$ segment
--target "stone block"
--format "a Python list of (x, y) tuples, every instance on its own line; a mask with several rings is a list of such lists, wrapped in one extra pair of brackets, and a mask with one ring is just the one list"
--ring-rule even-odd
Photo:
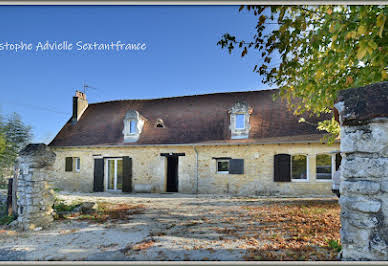
[(381, 202), (377, 200), (364, 197), (349, 197), (345, 196), (340, 198), (339, 202), (340, 202), (341, 207), (344, 207), (350, 210), (357, 211), (365, 213), (377, 213), (381, 208)]
[(343, 220), (347, 219), (346, 220), (349, 224), (355, 227), (363, 229), (368, 228), (374, 228), (378, 226), (381, 222), (377, 216), (378, 215), (366, 213), (355, 212), (344, 207), (342, 207), (341, 212), (341, 219)]
[(388, 157), (373, 157), (369, 158), (356, 155), (350, 155), (352, 156), (347, 156), (342, 160), (341, 165), (341, 175), (345, 180), (349, 178), (381, 178), (387, 175), (388, 171)]
[(359, 152), (376, 153), (384, 155), (388, 155), (388, 119), (380, 120), (377, 122), (366, 125), (358, 126), (345, 126), (341, 128), (341, 142), (340, 146), (341, 152), (348, 153), (355, 152)]
[[(380, 196), (380, 198), (382, 202), (382, 206), (381, 210), (382, 214), (385, 219), (384, 220), (384, 225), (387, 229), (388, 232), (388, 202), (387, 195), (385, 192), (385, 194)], [(388, 239), (388, 234), (387, 236), (387, 241)]]
[(352, 225), (346, 220), (342, 221), (341, 219), (342, 224), (341, 231), (341, 243), (347, 245), (351, 245), (356, 249), (360, 250), (367, 251), (369, 246), (369, 241), (371, 234), (371, 230), (367, 229), (361, 229)]
[(40, 143), (42, 144), (30, 144), (25, 147), (20, 153), (21, 158), (24, 160), (29, 162), (31, 168), (44, 168), (44, 167), (52, 165), (55, 161), (56, 156), (54, 152), (51, 151), (49, 147), (44, 144)]
[[(382, 182), (381, 183), (381, 188), (382, 192), (387, 193), (388, 193), (388, 181), (384, 181)], [(388, 179), (387, 177), (386, 179)]]
[(388, 246), (386, 242), (384, 240), (379, 234), (375, 234), (372, 238), (370, 242), (370, 246), (374, 259), (379, 260), (388, 260)]
[(342, 193), (347, 194), (357, 194), (372, 195), (378, 193), (380, 189), (380, 184), (376, 182), (370, 181), (365, 181), (362, 180), (358, 181), (353, 181), (351, 182), (347, 181), (341, 182), (340, 187)]
[(359, 201), (355, 202), (351, 205), (351, 209), (362, 212), (369, 213), (376, 213), (380, 210), (381, 206), (381, 202), (373, 200), (368, 200), (370, 201)]

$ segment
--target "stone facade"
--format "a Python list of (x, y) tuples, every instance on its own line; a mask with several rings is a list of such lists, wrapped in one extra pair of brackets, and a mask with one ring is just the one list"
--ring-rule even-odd
[(18, 214), (17, 225), (24, 230), (32, 230), (41, 227), (46, 227), (53, 221), (52, 212), (52, 206), (54, 202), (54, 192), (51, 188), (50, 181), (52, 171), (51, 167), (54, 163), (56, 156), (45, 144), (30, 144), (21, 151), (17, 161), (17, 166), (19, 173), (17, 183), (17, 196)]
[[(316, 180), (316, 171), (315, 158), (317, 154), (327, 154), (340, 149), (338, 144), (331, 145), (316, 143), (297, 143), (293, 144), (260, 144), (238, 145), (167, 146), (162, 146), (93, 147), (71, 147), (65, 148), (51, 147), (58, 157), (54, 164), (52, 176), (55, 187), (61, 189), (69, 191), (77, 191), (92, 192), (93, 186), (94, 155), (105, 157), (115, 157), (128, 156), (132, 158), (133, 168), (133, 188), (143, 190), (148, 186), (151, 192), (166, 192), (166, 183), (167, 159), (160, 153), (185, 153), (185, 156), (179, 156), (178, 176), (179, 184), (178, 191), (182, 193), (197, 193), (197, 165), (195, 149), (198, 153), (198, 193), (224, 193), (246, 195), (286, 195), (290, 196), (303, 195), (333, 195), (331, 191), (331, 181)], [(274, 155), (279, 153), (298, 154), (305, 154), (308, 158), (308, 172), (309, 180), (305, 182), (273, 182), (274, 160)], [(222, 174), (216, 172), (216, 160), (212, 157), (230, 157), (234, 159), (244, 159), (244, 174)], [(80, 172), (73, 171), (65, 172), (65, 157), (80, 157)]]
[(341, 144), (340, 148), (343, 159), (341, 165), (341, 183), (340, 187), (341, 197), (340, 201), (341, 209), (341, 240), (343, 248), (342, 255), (342, 260), (388, 260), (388, 81), (368, 86), (342, 91), (339, 96), (339, 101), (335, 106), (339, 113), (339, 119), (341, 126)]

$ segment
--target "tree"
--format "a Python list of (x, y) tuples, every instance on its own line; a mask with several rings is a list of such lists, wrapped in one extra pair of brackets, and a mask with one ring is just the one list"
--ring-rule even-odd
[[(388, 80), (388, 31), (387, 26), (388, 6), (328, 6), (241, 6), (240, 11), (244, 9), (258, 17), (255, 34), (252, 40), (239, 40), (227, 32), (217, 44), (231, 52), (237, 47), (242, 49), (241, 56), (246, 56), (249, 49), (257, 50), (260, 54), (260, 61), (254, 66), (253, 71), (261, 75), (263, 83), (277, 86), (279, 90), (279, 96), (287, 102), (296, 115), (305, 114), (318, 115), (331, 112), (338, 91), (346, 88), (361, 86), (381, 81)], [(339, 127), (334, 118), (319, 123), (318, 128), (323, 129), (331, 133), (329, 140), (331, 143), (339, 133)], [(281, 62), (273, 62), (276, 58)]]
[(4, 132), (5, 135), (8, 142), (13, 144), (18, 152), (31, 141), (32, 135), (31, 131), (31, 127), (24, 124), (21, 119), (20, 115), (16, 113), (12, 113), (9, 117), (3, 128)]
[(32, 135), (31, 131), (31, 127), (24, 124), (19, 114), (13, 112), (8, 118), (5, 122), (0, 119), (0, 174), (4, 175), (3, 174), (8, 171), (9, 172), (13, 165), (18, 154), (22, 148), (31, 141)]

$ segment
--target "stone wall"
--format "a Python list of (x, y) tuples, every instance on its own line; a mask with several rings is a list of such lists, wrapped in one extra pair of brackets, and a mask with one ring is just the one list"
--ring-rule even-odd
[(52, 206), (54, 202), (54, 192), (51, 188), (50, 179), (52, 171), (51, 167), (54, 163), (56, 156), (45, 144), (29, 144), (21, 151), (16, 163), (19, 173), (17, 183), (18, 181), (17, 197), (18, 213), (17, 226), (25, 230), (33, 230), (39, 227), (46, 227), (53, 221), (52, 212)]
[[(222, 193), (250, 195), (333, 195), (331, 191), (331, 181), (316, 180), (315, 158), (317, 154), (333, 152), (340, 149), (338, 144), (331, 145), (316, 143), (296, 143), (294, 144), (275, 144), (196, 146), (198, 153), (198, 183), (199, 193)], [(128, 146), (126, 147), (88, 147), (51, 148), (58, 155), (53, 167), (54, 171), (52, 177), (56, 188), (68, 191), (77, 191), (92, 192), (93, 186), (94, 155), (105, 157), (115, 157), (128, 156), (132, 158), (133, 166), (133, 181), (134, 187), (142, 187), (151, 185), (151, 192), (166, 192), (166, 157), (160, 156), (160, 153), (185, 153), (185, 156), (179, 156), (179, 192), (186, 193), (196, 193), (196, 154), (192, 146), (162, 146), (156, 147)], [(309, 182), (273, 182), (274, 155), (279, 153), (300, 154), (306, 154), (309, 159)], [(240, 175), (234, 174), (219, 174), (216, 170), (216, 160), (212, 157), (230, 157), (238, 159), (244, 159), (244, 174)], [(65, 157), (79, 157), (81, 166), (79, 172), (74, 171), (70, 172), (65, 171)]]
[(341, 210), (341, 240), (343, 248), (342, 255), (343, 260), (388, 260), (388, 81), (369, 86), (341, 91), (339, 95), (338, 102), (335, 106), (339, 113), (339, 119), (341, 127), (341, 144), (340, 148), (342, 157), (341, 170), (340, 200)]

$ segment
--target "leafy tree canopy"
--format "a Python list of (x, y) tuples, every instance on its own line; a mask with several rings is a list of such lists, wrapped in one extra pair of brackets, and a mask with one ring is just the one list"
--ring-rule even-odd
[(0, 118), (0, 175), (11, 168), (20, 150), (27, 144), (31, 141), (32, 135), (31, 131), (31, 127), (24, 124), (19, 114), (13, 113), (4, 121)]
[[(347, 88), (361, 86), (381, 81), (388, 80), (388, 31), (387, 26), (388, 7), (383, 5), (365, 6), (241, 6), (240, 11), (244, 9), (258, 17), (255, 34), (252, 40), (240, 40), (235, 36), (226, 33), (217, 44), (231, 52), (236, 48), (240, 48), (242, 57), (246, 56), (250, 49), (257, 50), (260, 55), (260, 60), (252, 69), (263, 77), (263, 83), (278, 87), (280, 96), (287, 101), (297, 115), (308, 113), (317, 115), (331, 112), (338, 91)], [(330, 142), (339, 134), (338, 124), (333, 120), (321, 122), (317, 127), (332, 133)]]

